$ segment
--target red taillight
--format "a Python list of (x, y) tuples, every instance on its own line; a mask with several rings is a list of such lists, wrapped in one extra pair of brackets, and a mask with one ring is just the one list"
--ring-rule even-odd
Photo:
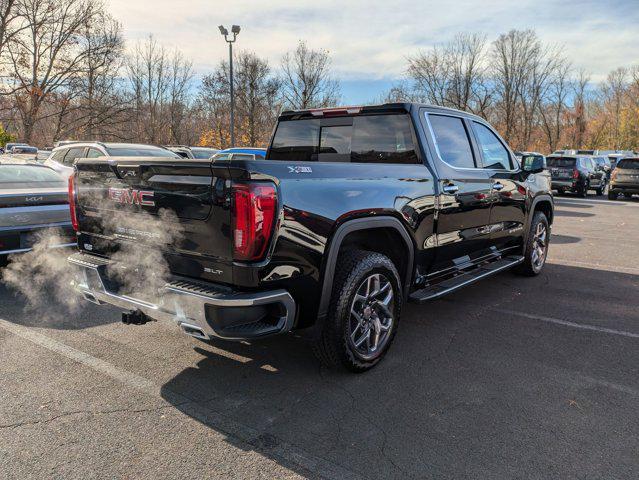
[(616, 180), (617, 174), (618, 173), (616, 169), (612, 171), (610, 178), (612, 180)]
[(579, 177), (579, 171), (576, 169), (574, 169), (573, 172), (573, 179), (578, 179)]
[(234, 184), (233, 189), (233, 226), (234, 260), (251, 261), (262, 259), (266, 251), (272, 234), (277, 212), (277, 198), (275, 186), (271, 184), (250, 183), (246, 184)]
[(77, 218), (76, 207), (75, 181), (75, 175), (72, 174), (68, 180), (68, 199), (72, 226), (75, 232), (79, 232), (79, 226)]

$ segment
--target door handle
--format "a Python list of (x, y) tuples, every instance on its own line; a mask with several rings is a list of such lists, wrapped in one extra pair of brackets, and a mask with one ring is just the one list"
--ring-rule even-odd
[(504, 185), (498, 182), (497, 182), (493, 184), (493, 189), (499, 191), (503, 189), (504, 187)]
[(455, 193), (459, 190), (459, 186), (458, 186), (454, 184), (448, 184), (443, 186), (443, 191), (450, 194)]

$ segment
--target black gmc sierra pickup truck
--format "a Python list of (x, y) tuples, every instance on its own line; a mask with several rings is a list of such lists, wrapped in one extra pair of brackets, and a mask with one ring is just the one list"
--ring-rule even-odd
[[(282, 112), (265, 159), (227, 161), (157, 158), (98, 158), (78, 160), (69, 187), (72, 221), (77, 231), (79, 251), (68, 258), (77, 272), (76, 289), (89, 301), (114, 305), (124, 310), (123, 321), (128, 324), (164, 319), (175, 322), (184, 332), (198, 338), (251, 339), (294, 330), (308, 337), (321, 362), (363, 372), (377, 364), (388, 350), (398, 327), (404, 302), (422, 303), (512, 267), (523, 275), (534, 276), (542, 270), (547, 254), (554, 208), (548, 175), (534, 158), (523, 161), (521, 169), (509, 147), (483, 119), (461, 111), (412, 103)], [(149, 251), (162, 252), (157, 258), (166, 263), (166, 277), (159, 288), (145, 289), (145, 269), (154, 269), (147, 257)], [(178, 226), (181, 234), (169, 240), (147, 229), (148, 221), (168, 211), (166, 231)], [(122, 289), (123, 272), (130, 270), (139, 286)], [(116, 256), (124, 247), (135, 255)]]

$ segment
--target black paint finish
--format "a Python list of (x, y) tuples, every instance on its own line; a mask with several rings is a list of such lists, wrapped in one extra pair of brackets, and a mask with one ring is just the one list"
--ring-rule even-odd
[[(331, 276), (340, 246), (352, 243), (370, 248), (388, 248), (406, 279), (405, 291), (409, 291), (425, 278), (452, 267), (462, 258), (472, 259), (500, 249), (521, 247), (533, 205), (541, 199), (552, 212), (552, 200), (547, 177), (518, 170), (456, 169), (441, 160), (428, 125), (428, 114), (449, 115), (484, 123), (481, 119), (459, 111), (414, 104), (393, 104), (388, 110), (409, 112), (422, 164), (374, 164), (327, 162), (296, 162), (281, 160), (235, 160), (225, 163), (191, 160), (159, 159), (94, 159), (77, 161), (77, 177), (80, 224), (79, 247), (84, 250), (89, 243), (93, 253), (107, 255), (122, 242), (135, 242), (142, 249), (151, 247), (153, 242), (145, 237), (130, 239), (119, 238), (99, 224), (101, 219), (116, 212), (134, 221), (141, 210), (153, 215), (165, 207), (177, 215), (183, 233), (171, 246), (162, 246), (173, 273), (232, 286), (240, 290), (286, 288), (299, 305), (297, 327), (310, 326), (325, 309), (331, 290)], [(274, 182), (278, 197), (278, 218), (266, 258), (258, 263), (243, 264), (232, 261), (231, 190), (232, 181)], [(108, 201), (108, 187), (152, 190), (157, 206), (116, 205)], [(350, 221), (373, 220), (369, 227), (335, 237)], [(443, 186), (457, 184), (458, 192), (444, 194)], [(474, 155), (481, 160), (482, 154), (473, 140)], [(127, 168), (135, 170), (135, 174), (121, 175)], [(498, 182), (503, 186), (499, 191), (493, 187)], [(386, 107), (375, 107), (377, 114)]]

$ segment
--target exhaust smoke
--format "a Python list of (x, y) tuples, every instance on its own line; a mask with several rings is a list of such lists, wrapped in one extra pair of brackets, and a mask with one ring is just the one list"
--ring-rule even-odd
[[(178, 217), (172, 210), (162, 209), (156, 216), (139, 210), (122, 210), (101, 210), (98, 217), (91, 217), (100, 233), (109, 239), (102, 240), (110, 251), (109, 258), (114, 262), (107, 269), (108, 276), (118, 286), (121, 293), (143, 299), (156, 297), (165, 284), (170, 274), (169, 265), (164, 255), (168, 248), (179, 244), (183, 237)], [(76, 314), (89, 303), (75, 290), (76, 269), (67, 263), (67, 256), (75, 251), (71, 249), (54, 249), (50, 247), (61, 243), (61, 231), (49, 230), (37, 234), (32, 251), (22, 254), (10, 256), (8, 266), (0, 271), (0, 276), (4, 283), (13, 290), (18, 297), (23, 297), (34, 318), (42, 319), (43, 324), (68, 319), (69, 314)]]

